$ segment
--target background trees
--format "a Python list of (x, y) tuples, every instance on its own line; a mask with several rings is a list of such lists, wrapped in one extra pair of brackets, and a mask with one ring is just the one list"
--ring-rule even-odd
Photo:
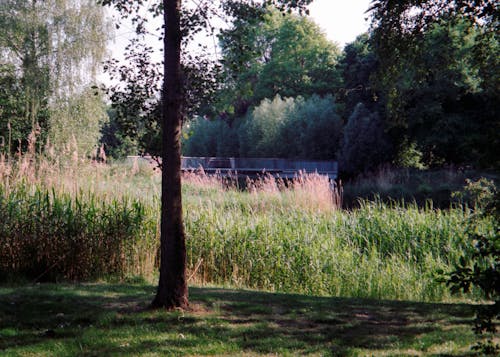
[(219, 36), (222, 53), (223, 76), (222, 81), (222, 89), (219, 94), (220, 110), (229, 115), (244, 116), (249, 107), (256, 105), (265, 99), (272, 99), (278, 94), (285, 97), (309, 96), (313, 94), (323, 95), (334, 92), (341, 84), (340, 74), (336, 68), (340, 55), (340, 49), (333, 43), (329, 42), (319, 27), (309, 18), (295, 14), (283, 14), (271, 7), (265, 15), (257, 18), (237, 18), (229, 29), (222, 31)]
[[(379, 63), (376, 79), (374, 83), (381, 97), (385, 112), (386, 127), (397, 147), (404, 149), (404, 142), (414, 143), (422, 153), (424, 162), (432, 167), (451, 163), (455, 164), (472, 163), (482, 166), (498, 167), (498, 160), (491, 153), (498, 151), (498, 140), (488, 134), (490, 128), (498, 128), (498, 107), (493, 99), (498, 93), (498, 88), (494, 89), (490, 85), (491, 78), (498, 78), (498, 69), (488, 73), (484, 68), (498, 68), (498, 12), (492, 1), (477, 1), (472, 4), (466, 1), (401, 1), (396, 5), (389, 1), (373, 1), (373, 44)], [(497, 60), (491, 60), (494, 53)]]
[[(87, 152), (96, 145), (99, 132), (99, 125), (91, 125), (92, 121), (100, 122), (105, 118), (100, 101), (94, 99), (88, 88), (95, 82), (99, 67), (105, 53), (107, 30), (103, 9), (91, 0), (67, 1), (5, 0), (0, 5), (0, 50), (1, 80), (10, 84), (12, 90), (17, 91), (16, 100), (8, 100), (7, 110), (3, 109), (0, 113), (0, 125), (5, 127), (10, 123), (12, 139), (25, 141), (30, 131), (39, 128), (44, 138), (50, 137), (52, 142), (61, 145), (68, 141), (68, 131), (78, 140), (83, 139), (80, 148)], [(84, 123), (89, 123), (89, 128), (78, 129)], [(17, 145), (9, 148), (12, 152), (17, 149)], [(12, 91), (8, 90), (12, 99)]]

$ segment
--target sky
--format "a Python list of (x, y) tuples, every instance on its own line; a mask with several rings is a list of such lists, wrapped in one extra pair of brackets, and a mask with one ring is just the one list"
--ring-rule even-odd
[(360, 34), (368, 30), (369, 21), (364, 20), (369, 16), (364, 12), (369, 8), (370, 0), (315, 0), (310, 6), (310, 15), (313, 19), (326, 33), (329, 40), (336, 42), (342, 47), (347, 43), (351, 42)]
[[(342, 47), (347, 43), (351, 42), (360, 34), (366, 31), (369, 26), (369, 22), (365, 19), (369, 16), (365, 13), (369, 6), (370, 0), (314, 0), (312, 4), (309, 6), (310, 16), (323, 30), (326, 34), (328, 39), (336, 43)], [(115, 40), (111, 42), (108, 48), (110, 52), (110, 56), (116, 58), (124, 58), (121, 56), (125, 47), (128, 43), (128, 39), (133, 32), (132, 26), (124, 26), (115, 32), (114, 36)], [(151, 42), (161, 44), (157, 39), (151, 38)], [(156, 55), (158, 61), (162, 59), (159, 51)], [(105, 74), (101, 79), (107, 82), (109, 80)], [(203, 41), (209, 41), (214, 44), (214, 38)]]
[[(312, 4), (309, 6), (310, 16), (325, 32), (328, 38), (342, 47), (347, 43), (351, 42), (360, 34), (366, 31), (369, 26), (369, 22), (365, 19), (369, 16), (365, 13), (369, 6), (370, 0), (314, 0)], [(133, 31), (131, 26), (125, 26), (115, 32), (115, 43), (110, 44), (110, 48), (113, 52), (121, 47), (125, 47), (127, 43), (127, 39)]]

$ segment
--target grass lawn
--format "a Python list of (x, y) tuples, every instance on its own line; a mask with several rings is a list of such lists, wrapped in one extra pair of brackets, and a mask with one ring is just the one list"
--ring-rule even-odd
[(394, 301), (317, 297), (215, 288), (190, 288), (191, 310), (174, 312), (147, 310), (155, 291), (154, 286), (142, 284), (112, 284), (100, 283), (75, 285), (61, 284), (48, 284), (13, 286), (0, 286), (0, 356), (59, 356), (82, 355), (98, 356), (117, 355), (183, 355), (287, 355), (374, 356), (466, 355), (470, 353), (469, 346), (477, 341), (470, 326), (473, 315), (472, 306), (464, 304), (443, 304)]

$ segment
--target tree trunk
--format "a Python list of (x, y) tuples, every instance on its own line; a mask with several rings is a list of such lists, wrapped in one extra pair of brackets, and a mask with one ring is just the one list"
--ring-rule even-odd
[(188, 293), (186, 277), (186, 256), (185, 237), (182, 213), (181, 178), (181, 153), (180, 149), (181, 127), (182, 122), (181, 117), (182, 94), (181, 81), (180, 53), (181, 41), (180, 18), (181, 0), (163, 0), (165, 29), (164, 44), (164, 71), (162, 125), (162, 185), (161, 208), (161, 238), (160, 277), (156, 296), (152, 303), (152, 307), (161, 307), (169, 309), (188, 307)]

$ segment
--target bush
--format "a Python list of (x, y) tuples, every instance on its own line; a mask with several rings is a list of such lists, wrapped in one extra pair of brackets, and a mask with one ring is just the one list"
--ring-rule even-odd
[(289, 144), (283, 147), (282, 156), (309, 159), (317, 159), (330, 160), (336, 157), (336, 154), (339, 150), (340, 142), (342, 135), (342, 122), (336, 110), (336, 105), (332, 96), (327, 96), (323, 98), (316, 95), (302, 102), (298, 102), (297, 108), (287, 119), (283, 128), (283, 137), (282, 142)]
[[(472, 255), (463, 255), (455, 266), (453, 271), (447, 277), (446, 282), (452, 292), (456, 293), (461, 291), (468, 292), (474, 287), (478, 287), (483, 291), (486, 298), (492, 300), (493, 304), (477, 307), (474, 331), (478, 334), (486, 332), (495, 333), (497, 329), (494, 321), (500, 319), (500, 192), (496, 190), (493, 183), (485, 179), (481, 179), (476, 182), (469, 181), (464, 189), (465, 193), (471, 195), (476, 203), (477, 214), (470, 219), (467, 233), (474, 250)], [(480, 343), (472, 348), (487, 354), (493, 354), (497, 355), (500, 350), (500, 345), (496, 344), (491, 340)], [(483, 220), (491, 221), (490, 229), (484, 229)]]
[(364, 104), (359, 103), (349, 118), (344, 130), (343, 142), (340, 157), (340, 170), (348, 175), (354, 175), (373, 170), (388, 160), (390, 152), (390, 144), (384, 132), (383, 123), (378, 113), (368, 111)]
[(147, 251), (154, 250), (155, 243), (146, 237), (156, 237), (156, 220), (147, 220), (145, 208), (139, 201), (123, 199), (105, 202), (94, 194), (77, 193), (73, 198), (70, 194), (61, 194), (49, 189), (32, 187), (19, 183), (7, 190), (0, 185), (0, 216), (2, 220), (0, 227), (0, 276), (19, 275), (34, 279), (53, 280), (61, 279), (80, 280), (94, 279), (111, 275), (123, 277), (128, 274), (141, 273), (138, 262)]

